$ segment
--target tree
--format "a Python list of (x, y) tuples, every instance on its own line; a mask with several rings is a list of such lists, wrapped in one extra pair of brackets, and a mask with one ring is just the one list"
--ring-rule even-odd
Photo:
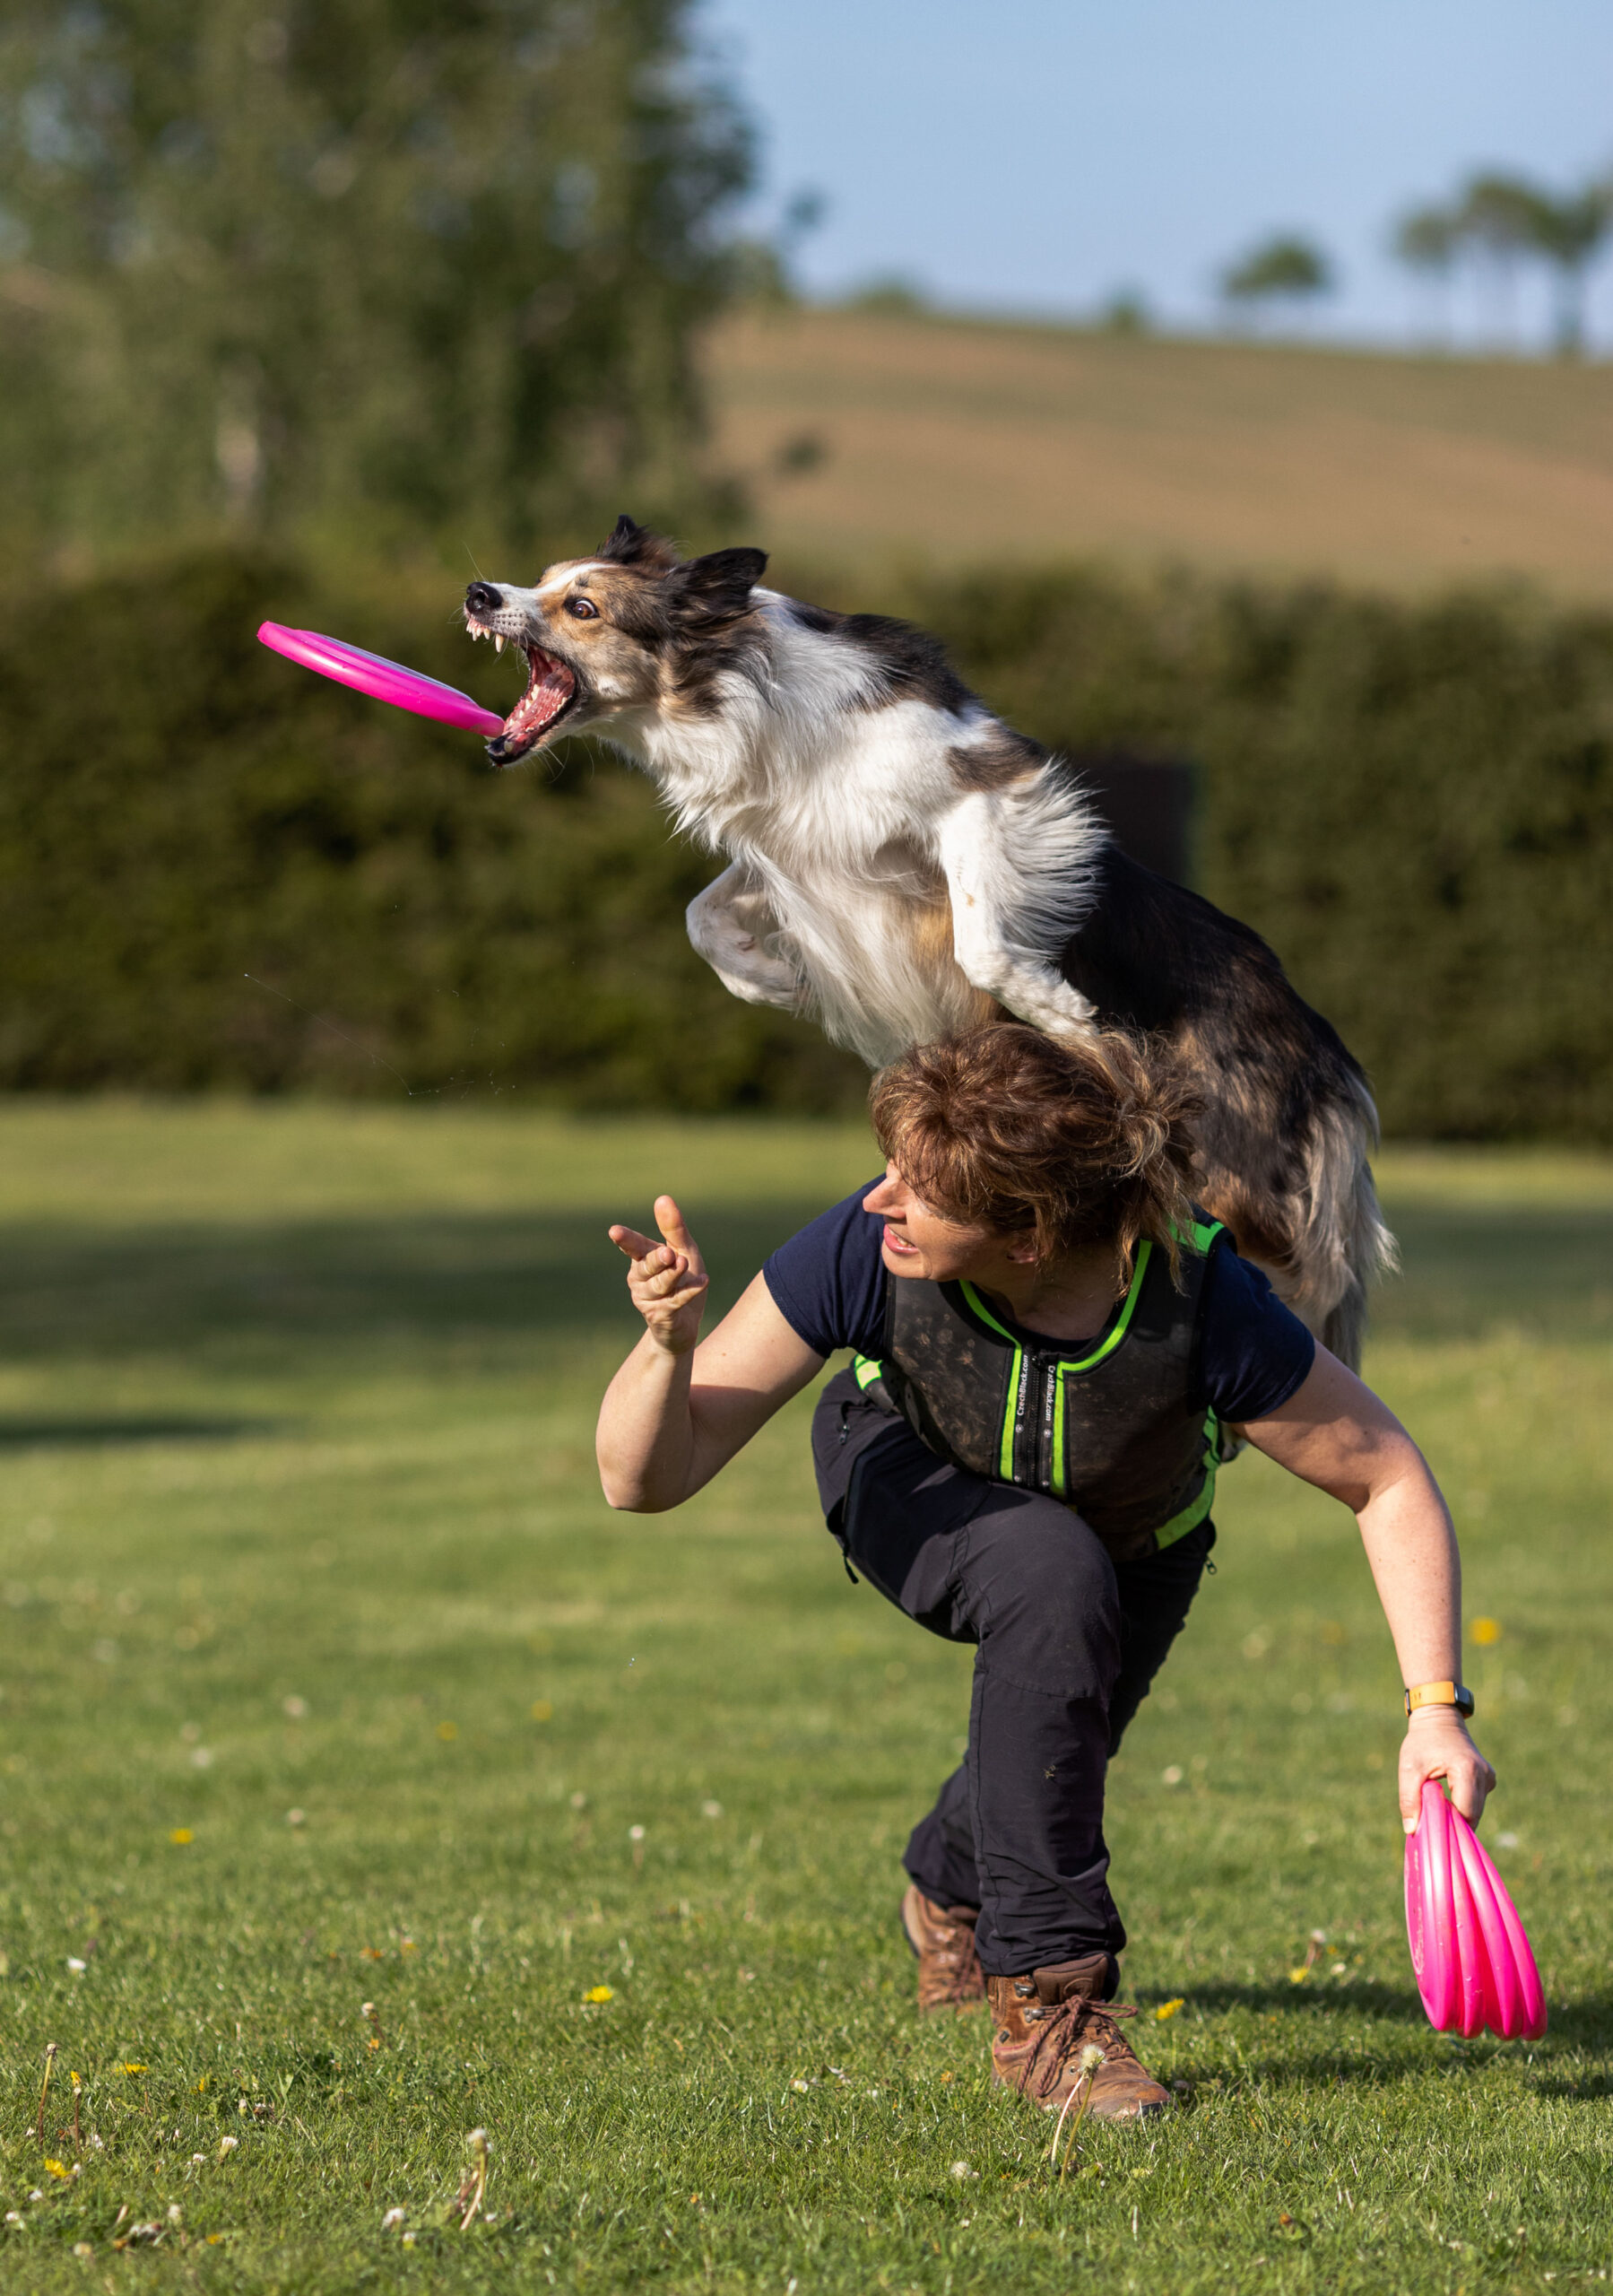
[(1228, 304), (1251, 309), (1284, 304), (1296, 307), (1331, 291), (1333, 275), (1327, 257), (1311, 242), (1295, 234), (1279, 234), (1260, 244), (1225, 270), (1219, 281), (1220, 292)]
[(1583, 350), (1586, 274), (1613, 230), (1613, 178), (1610, 175), (1558, 200), (1539, 199), (1534, 219), (1533, 244), (1537, 252), (1556, 271), (1556, 348), (1562, 357), (1578, 357)]
[(0, 448), (7, 450), (0, 520), (39, 544), (104, 545), (218, 527), (386, 542), (433, 535), (518, 546), (542, 524), (594, 517), (625, 491), (663, 508), (688, 499), (689, 453), (700, 421), (689, 335), (725, 292), (724, 208), (750, 178), (749, 135), (730, 99), (691, 65), (683, 0), (100, 0), (91, 7), (21, 0), (0, 33)]
[(1397, 254), (1410, 268), (1444, 275), (1462, 255), (1484, 263), (1505, 296), (1519, 263), (1532, 259), (1546, 264), (1555, 274), (1557, 309), (1554, 341), (1561, 355), (1575, 356), (1583, 346), (1585, 275), (1613, 229), (1613, 178), (1605, 178), (1560, 197), (1527, 179), (1496, 171), (1483, 171), (1470, 178), (1450, 204), (1411, 211), (1401, 219), (1393, 239)]

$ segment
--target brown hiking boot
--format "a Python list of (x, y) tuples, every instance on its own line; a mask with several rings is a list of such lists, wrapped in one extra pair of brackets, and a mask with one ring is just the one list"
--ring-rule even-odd
[(1080, 2060), (1090, 2047), (1102, 2051), (1102, 2060), (1090, 2074), (1091, 2090), (1086, 2110), (1097, 2119), (1137, 2118), (1163, 2111), (1171, 2101), (1168, 2092), (1149, 2075), (1121, 2033), (1117, 2021), (1136, 2015), (1134, 2008), (1107, 2006), (1099, 1996), (1114, 1965), (1108, 1955), (1099, 1952), (1014, 1978), (991, 1977), (986, 1983), (995, 2027), (992, 2050), (993, 2080), (1016, 2088), (1045, 2110), (1059, 2112), (1087, 2077)]
[(974, 1932), (978, 1909), (962, 1906), (949, 1909), (932, 1900), (910, 1883), (902, 1902), (902, 1920), (906, 1937), (918, 1961), (918, 2005), (921, 2013), (967, 2009), (985, 1997), (985, 1982), (976, 1956)]

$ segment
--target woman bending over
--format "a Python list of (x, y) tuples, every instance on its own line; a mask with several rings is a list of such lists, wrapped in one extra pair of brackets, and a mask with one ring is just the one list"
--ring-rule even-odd
[(645, 1331), (605, 1395), (596, 1440), (603, 1490), (612, 1507), (651, 1512), (675, 1508), (710, 1480), (839, 1351), (853, 1356), (821, 1391), (811, 1436), (822, 1507), (848, 1564), (924, 1629), (976, 1648), (967, 1755), (907, 1843), (902, 1920), (918, 1960), (921, 2009), (991, 2002), (993, 2074), (1045, 2109), (1059, 2110), (1099, 2048), (1088, 2109), (1104, 2118), (1158, 2113), (1171, 2101), (1123, 2039), (1112, 2002), (1125, 1933), (1110, 1891), (1103, 1824), (1106, 1767), (1184, 1622), (1216, 1535), (1210, 1515), (1218, 1462), (1240, 1438), (1354, 1510), (1408, 1690), (1398, 1792), (1406, 1831), (1415, 1828), (1424, 1779), (1444, 1777), (1457, 1807), (1476, 1822), (1496, 1779), (1464, 1727), (1472, 1700), (1459, 1681), (1461, 1570), (1449, 1514), (1420, 1452), (1387, 1408), (1286, 1309), (1227, 1232), (1188, 1200), (1190, 1107), (1123, 1036), (1072, 1047), (1009, 1022), (912, 1052), (875, 1078), (870, 1107), (887, 1170), (781, 1246), (715, 1329), (699, 1337), (708, 1278), (676, 1203), (656, 1200), (661, 1242), (613, 1226)]

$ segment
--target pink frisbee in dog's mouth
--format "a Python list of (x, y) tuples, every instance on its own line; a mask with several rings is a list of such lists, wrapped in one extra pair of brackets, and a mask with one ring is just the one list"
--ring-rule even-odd
[(304, 666), (395, 707), (492, 738), (505, 734), (505, 721), (471, 697), (435, 679), (346, 642), (315, 632), (264, 622), (256, 633), (263, 643)]
[(1467, 1821), (1447, 1799), (1438, 1780), (1424, 1783), (1418, 1830), (1405, 1840), (1406, 1913), (1412, 1963), (1425, 2008), (1435, 2029), (1470, 2038), (1486, 2028), (1502, 2039), (1539, 2039), (1546, 2031), (1548, 2013), (1530, 1943), (1499, 1874)]

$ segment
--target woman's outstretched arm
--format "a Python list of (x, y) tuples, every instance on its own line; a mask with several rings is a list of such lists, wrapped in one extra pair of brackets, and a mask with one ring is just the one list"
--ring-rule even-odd
[[(1442, 1495), (1419, 1450), (1389, 1409), (1344, 1365), (1319, 1345), (1311, 1371), (1292, 1397), (1268, 1418), (1247, 1425), (1250, 1441), (1292, 1472), (1353, 1509), (1407, 1686), (1461, 1678), (1461, 1570), (1455, 1535)], [(1400, 1803), (1406, 1831), (1415, 1830), (1425, 1779), (1444, 1777), (1457, 1808), (1476, 1824), (1496, 1777), (1453, 1707), (1418, 1708), (1409, 1719), (1399, 1764)]]
[(663, 1195), (655, 1205), (660, 1245), (626, 1226), (612, 1226), (609, 1235), (629, 1259), (629, 1293), (646, 1323), (646, 1332), (615, 1376), (603, 1402), (596, 1435), (596, 1454), (603, 1494), (611, 1508), (656, 1513), (676, 1507), (711, 1479), (783, 1405), (807, 1384), (827, 1360), (806, 1346), (776, 1308), (760, 1273), (708, 1338), (698, 1338), (709, 1284), (702, 1257), (674, 1200)]

